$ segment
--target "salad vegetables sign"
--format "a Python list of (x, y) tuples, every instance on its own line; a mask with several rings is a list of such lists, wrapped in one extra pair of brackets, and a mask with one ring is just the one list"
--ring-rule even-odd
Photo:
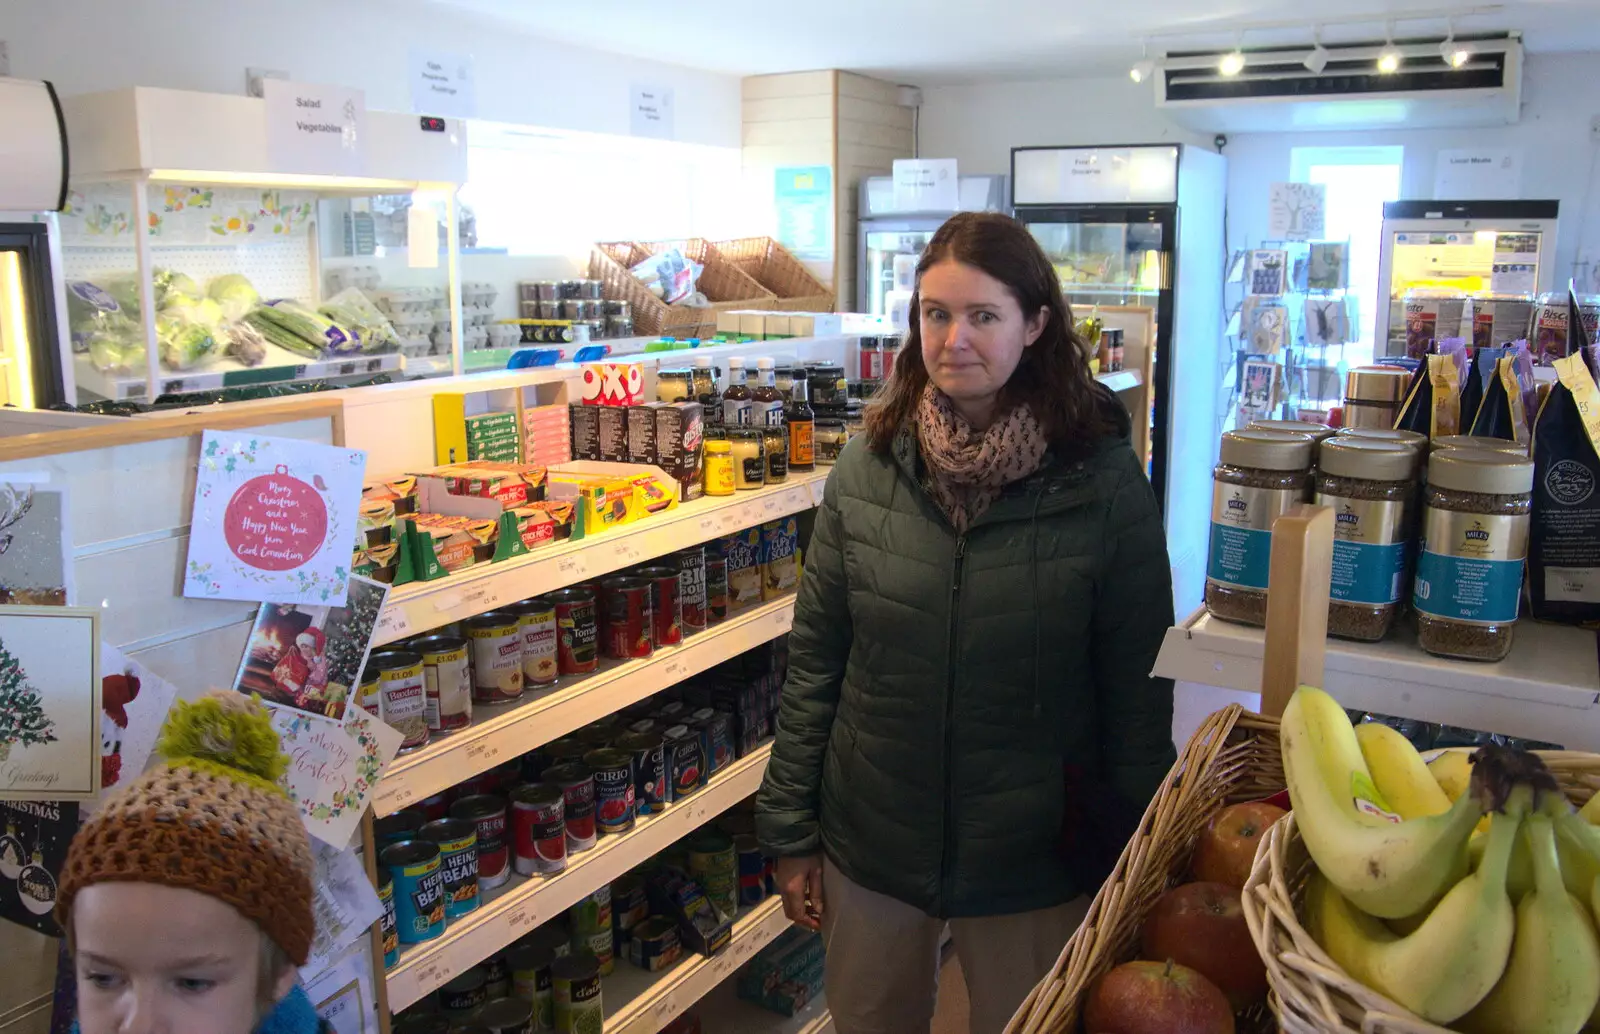
[(184, 589), (185, 596), (343, 607), (347, 597), (351, 553), (365, 462), (364, 452), (291, 439), (207, 430), (202, 439)]

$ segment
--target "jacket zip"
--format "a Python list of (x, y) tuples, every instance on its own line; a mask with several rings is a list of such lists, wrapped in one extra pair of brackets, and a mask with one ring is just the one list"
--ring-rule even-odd
[(959, 650), (958, 640), (959, 620), (959, 607), (967, 539), (966, 534), (959, 534), (956, 541), (950, 602), (947, 691), (945, 704), (943, 772), (944, 776), (943, 810), (944, 844), (941, 859), (941, 911), (947, 906), (953, 895), (953, 875), (951, 863), (956, 841), (953, 820), (954, 783), (953, 770), (954, 751), (953, 720)]

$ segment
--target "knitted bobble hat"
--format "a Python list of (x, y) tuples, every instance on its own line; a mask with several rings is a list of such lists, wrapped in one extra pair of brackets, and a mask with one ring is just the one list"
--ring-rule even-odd
[(194, 703), (175, 702), (156, 747), (164, 761), (112, 796), (85, 823), (70, 846), (60, 885), (56, 918), (67, 929), (73, 898), (83, 887), (106, 882), (152, 883), (196, 891), (222, 900), (256, 923), (298, 967), (306, 963), (315, 929), (310, 890), (314, 864), (308, 835), (290, 798), (275, 782), (289, 765), (266, 710), (255, 700), (236, 693), (215, 692)]

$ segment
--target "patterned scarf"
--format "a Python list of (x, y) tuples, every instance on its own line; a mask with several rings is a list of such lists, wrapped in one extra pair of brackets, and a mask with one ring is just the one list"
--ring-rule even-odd
[(1040, 468), (1047, 448), (1046, 436), (1027, 405), (1019, 405), (984, 431), (978, 433), (958, 414), (947, 396), (929, 383), (924, 390), (916, 414), (916, 427), (922, 457), (929, 473), (929, 489), (958, 532), (964, 534), (1001, 494), (1006, 485), (1031, 475)]

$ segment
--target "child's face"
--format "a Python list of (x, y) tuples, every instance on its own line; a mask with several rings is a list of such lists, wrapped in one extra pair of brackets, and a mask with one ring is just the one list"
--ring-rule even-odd
[(259, 928), (226, 903), (195, 891), (141, 883), (98, 883), (79, 891), (72, 904), (79, 1016), (82, 1034), (249, 1034), (256, 1025), (263, 990), (275, 1001), (292, 987), (295, 972), (289, 968), (273, 989), (259, 988), (263, 940)]

